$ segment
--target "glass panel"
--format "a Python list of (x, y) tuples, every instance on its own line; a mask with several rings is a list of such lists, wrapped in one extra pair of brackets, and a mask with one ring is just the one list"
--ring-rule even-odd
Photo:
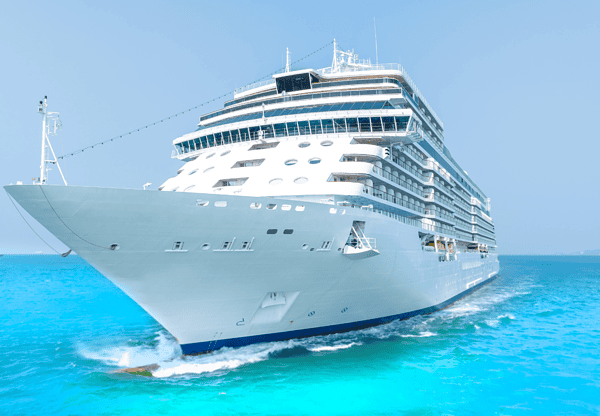
[(395, 119), (398, 131), (404, 131), (407, 129), (407, 125), (409, 120), (409, 117), (408, 116), (404, 116), (398, 117), (398, 115)]
[(298, 130), (296, 122), (288, 122), (287, 125), (288, 132), (289, 136), (293, 136), (298, 135)]
[(331, 107), (330, 111), (338, 111), (342, 108), (342, 104), (335, 104)]
[(347, 127), (347, 131), (350, 132), (358, 132), (358, 122), (356, 118), (348, 118), (347, 120), (346, 118)]
[(258, 126), (254, 126), (249, 128), (250, 136), (251, 140), (257, 140), (259, 136), (258, 135), (259, 130), (260, 132), (260, 127)]
[(364, 102), (362, 109), (372, 109), (375, 103), (373, 102), (366, 102), (365, 104)]
[(244, 129), (240, 129), (241, 142), (242, 141), (248, 141), (250, 137), (248, 128), (242, 128)]
[(271, 117), (275, 116), (275, 115), (277, 111), (275, 110), (268, 110), (270, 111), (265, 111), (265, 117)]
[(341, 110), (346, 111), (346, 110), (350, 110), (352, 107), (354, 103), (345, 103), (344, 105), (343, 103)]
[(220, 133), (215, 133), (215, 141), (217, 145), (222, 145), (222, 134)]
[(278, 116), (282, 114), (283, 112), (283, 110), (279, 109), (281, 110), (275, 110), (273, 116)]
[(376, 109), (382, 109), (385, 103), (383, 102), (375, 102), (377, 103), (373, 103), (373, 107), (371, 108)]
[(321, 121), (319, 120), (311, 120), (310, 122), (311, 130), (312, 134), (321, 134), (322, 132)]
[(309, 111), (307, 111), (311, 113), (313, 112), (317, 112), (321, 110), (321, 106), (311, 106), (313, 107), (308, 107)]
[(323, 119), (325, 120), (321, 120), (323, 127), (323, 132), (326, 133), (332, 133), (334, 132), (333, 125), (333, 121), (330, 119)]
[(336, 133), (342, 133), (346, 132), (346, 130), (345, 119), (341, 118), (343, 119), (335, 119), (334, 121), (335, 129)]
[(361, 118), (357, 119), (359, 120), (360, 131), (363, 132), (371, 132), (370, 121), (370, 119), (368, 118)]
[(358, 110), (362, 109), (362, 108), (364, 104), (365, 103), (359, 102), (355, 102), (357, 103), (353, 103), (352, 110)]
[(330, 111), (331, 107), (331, 105), (325, 105), (321, 107), (320, 112)]
[(297, 114), (307, 113), (310, 112), (310, 107), (305, 107), (303, 108), (302, 108), (296, 111)]
[(274, 133), (273, 126), (271, 125), (263, 125), (265, 126), (261, 126), (261, 131), (262, 129), (264, 136), (262, 137), (267, 138), (272, 138), (274, 137)]
[(274, 125), (275, 133), (276, 137), (282, 137), (287, 136), (287, 132), (286, 127), (284, 123), (279, 123), (281, 124), (276, 124)]
[(213, 146), (215, 145), (214, 140), (214, 136), (212, 135), (208, 135), (207, 138), (207, 142), (208, 146)]
[(309, 135), (310, 133), (310, 129), (308, 121), (300, 121), (299, 123), (298, 121), (299, 131), (300, 135)]
[(200, 138), (196, 138), (195, 140), (194, 138), (194, 145), (196, 150), (200, 149), (201, 147), (201, 145)]
[(238, 130), (232, 130), (231, 132), (230, 130), (232, 141), (233, 142), (238, 142), (240, 141), (240, 137), (239, 132)]
[(221, 134), (223, 134), (223, 140), (225, 144), (231, 143), (230, 131), (225, 131)]
[(183, 144), (184, 152), (187, 153), (190, 151), (189, 142), (187, 141), (185, 142), (183, 142)]
[(382, 117), (382, 119), (384, 131), (395, 131), (395, 125), (394, 118), (392, 117)]
[(382, 127), (381, 118), (379, 117), (371, 117), (371, 121), (372, 129), (373, 132), (379, 132), (383, 130)]
[(292, 110), (290, 109), (285, 109), (283, 110), (281, 115), (287, 115), (291, 114)]

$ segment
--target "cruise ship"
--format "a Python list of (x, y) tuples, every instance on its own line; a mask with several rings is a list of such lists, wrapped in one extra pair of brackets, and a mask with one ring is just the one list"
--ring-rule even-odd
[(289, 65), (270, 79), (241, 88), (219, 110), (201, 116), (196, 130), (174, 140), (173, 158), (180, 160), (183, 166), (156, 190), (47, 185), (43, 173), (34, 185), (6, 185), (5, 190), (44, 227), (132, 298), (176, 338), (185, 354), (197, 354), (228, 347), (361, 329), (442, 309), (492, 280), (500, 272), (490, 200), (454, 159), (445, 144), (443, 123), (400, 64), (374, 64), (338, 47), (334, 41), (332, 66), (321, 69), (292, 70)]

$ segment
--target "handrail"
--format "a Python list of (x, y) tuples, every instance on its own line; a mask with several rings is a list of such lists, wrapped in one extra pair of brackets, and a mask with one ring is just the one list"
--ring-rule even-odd
[(381, 191), (375, 188), (368, 185), (363, 184), (363, 192), (369, 195), (375, 196), (376, 197), (396, 204), (412, 210), (417, 212), (424, 213), (424, 209), (421, 207), (397, 197), (391, 195), (386, 192)]

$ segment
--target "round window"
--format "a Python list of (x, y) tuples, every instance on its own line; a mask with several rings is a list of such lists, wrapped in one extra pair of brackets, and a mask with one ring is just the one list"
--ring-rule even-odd
[(225, 152), (220, 155), (223, 156), (224, 156), (230, 153), (232, 151), (228, 150), (226, 151)]
[(308, 142), (303, 142), (298, 145), (301, 148), (305, 148), (310, 146), (310, 143)]
[(290, 159), (285, 162), (285, 165), (292, 166), (290, 165), (295, 165), (298, 161), (295, 159)]
[(216, 154), (214, 153), (209, 154), (206, 158), (207, 159), (212, 157)]
[(281, 184), (283, 181), (283, 179), (279, 178), (274, 178), (276, 179), (272, 179), (269, 183), (270, 185), (275, 186)]
[(184, 189), (184, 192), (188, 192), (192, 190), (195, 186), (196, 185), (192, 185), (187, 187)]
[(317, 157), (309, 159), (309, 164), (317, 164), (321, 162), (321, 159)]
[(199, 169), (194, 169), (196, 170), (192, 170), (189, 174), (190, 175), (194, 174), (199, 171), (197, 170)]
[(210, 245), (209, 243), (206, 243), (201, 246), (202, 250), (209, 250), (211, 246)]
[(327, 147), (327, 146), (331, 146), (333, 143), (332, 141), (328, 140), (321, 142), (321, 145)]
[(214, 169), (214, 167), (210, 167), (206, 169), (205, 169), (203, 173), (206, 173), (213, 169)]
[(294, 180), (294, 183), (299, 184), (304, 184), (308, 182), (308, 179), (305, 177), (299, 177)]

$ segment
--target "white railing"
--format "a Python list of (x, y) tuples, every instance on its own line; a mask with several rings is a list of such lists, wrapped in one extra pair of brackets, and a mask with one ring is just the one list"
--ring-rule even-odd
[(256, 82), (234, 90), (234, 95), (239, 94), (246, 91), (275, 83), (275, 79), (270, 79), (268, 80)]

